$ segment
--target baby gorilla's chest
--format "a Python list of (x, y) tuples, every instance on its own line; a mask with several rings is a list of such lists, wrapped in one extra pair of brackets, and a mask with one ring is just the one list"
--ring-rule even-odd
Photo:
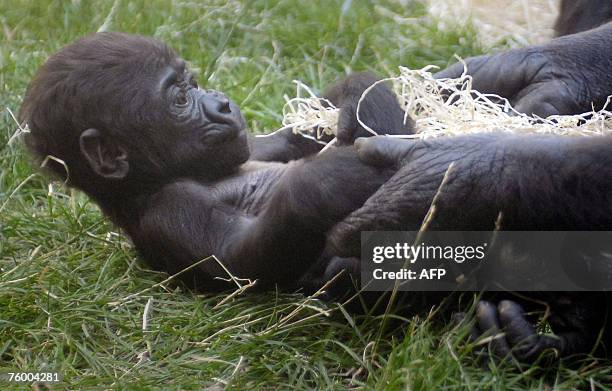
[(232, 207), (250, 216), (257, 216), (263, 209), (270, 198), (270, 196), (278, 184), (280, 178), (286, 167), (286, 164), (264, 164), (262, 165), (248, 166), (236, 174), (215, 184), (212, 188), (214, 196), (223, 203)]

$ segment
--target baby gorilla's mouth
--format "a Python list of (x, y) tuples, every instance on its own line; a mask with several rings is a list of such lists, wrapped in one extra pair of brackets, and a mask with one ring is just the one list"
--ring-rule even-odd
[(205, 127), (202, 139), (204, 143), (217, 144), (232, 141), (245, 133), (245, 121), (239, 109), (230, 103), (229, 108), (229, 112), (225, 114), (218, 113), (214, 115), (209, 115), (209, 118), (212, 122)]
[(209, 143), (218, 144), (233, 140), (243, 132), (243, 128), (221, 124), (213, 124), (204, 134), (202, 139), (205, 143)]

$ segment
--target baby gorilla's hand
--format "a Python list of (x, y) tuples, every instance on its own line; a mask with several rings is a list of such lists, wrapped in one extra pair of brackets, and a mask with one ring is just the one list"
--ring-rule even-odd
[[(542, 117), (560, 114), (576, 114), (592, 110), (593, 105), (597, 108), (601, 108), (612, 91), (612, 77), (610, 73), (612, 58), (609, 48), (612, 43), (612, 24), (607, 24), (597, 29), (552, 40), (544, 45), (516, 49), (494, 55), (473, 57), (466, 60), (467, 72), (473, 79), (473, 88), (483, 93), (496, 94), (508, 99), (517, 111)], [(464, 70), (463, 64), (457, 63), (436, 74), (436, 78), (458, 78)]]
[(337, 130), (337, 145), (351, 145), (357, 137), (365, 137), (374, 135), (361, 125), (357, 119), (357, 109), (359, 105), (359, 119), (378, 134), (413, 134), (413, 121), (408, 116), (404, 122), (404, 112), (401, 108), (394, 93), (383, 83), (378, 84), (368, 91), (360, 105), (359, 102), (364, 92), (380, 79), (371, 73), (358, 73), (350, 75), (342, 81), (329, 88), (323, 95), (340, 109)]

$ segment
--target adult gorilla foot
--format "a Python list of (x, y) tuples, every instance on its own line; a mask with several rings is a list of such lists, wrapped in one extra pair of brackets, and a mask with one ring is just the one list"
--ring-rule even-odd
[(499, 359), (507, 359), (524, 363), (531, 363), (537, 360), (544, 354), (551, 353), (547, 358), (555, 360), (567, 355), (588, 349), (588, 341), (585, 335), (577, 331), (562, 332), (556, 335), (542, 334), (537, 332), (531, 322), (526, 319), (523, 309), (518, 303), (508, 300), (503, 300), (496, 306), (491, 302), (482, 300), (478, 303), (476, 311), (476, 321), (470, 332), (470, 340), (478, 345), (488, 345), (490, 353)]

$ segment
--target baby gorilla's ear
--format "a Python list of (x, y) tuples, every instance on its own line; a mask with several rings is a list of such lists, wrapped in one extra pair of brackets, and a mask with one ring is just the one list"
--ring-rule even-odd
[(98, 175), (106, 179), (113, 180), (120, 180), (125, 178), (129, 171), (129, 165), (127, 151), (114, 140), (110, 137), (97, 129), (89, 128), (81, 133), (79, 140), (80, 150), (94, 172)]

